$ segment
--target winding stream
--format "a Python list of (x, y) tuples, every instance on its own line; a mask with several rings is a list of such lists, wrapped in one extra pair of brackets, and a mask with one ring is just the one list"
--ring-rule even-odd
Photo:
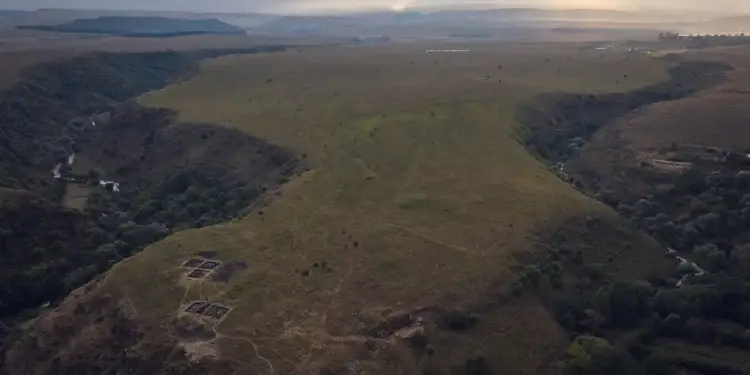
[[(676, 285), (678, 288), (683, 286), (686, 281), (691, 277), (696, 276), (702, 276), (707, 272), (695, 263), (690, 261), (683, 257), (676, 255), (675, 258), (680, 261), (680, 264), (689, 264), (694, 271), (695, 272), (689, 272), (682, 276)], [(669, 249), (669, 254), (676, 253), (676, 251)]]
[[(75, 178), (69, 177), (63, 177), (61, 171), (62, 167), (62, 163), (57, 163), (52, 171), (52, 175), (53, 179), (63, 179), (69, 182), (82, 182), (80, 181), (76, 181)], [(106, 189), (111, 185), (111, 191), (116, 192), (120, 192), (120, 183), (113, 181), (99, 180), (99, 186)], [(67, 166), (71, 168), (76, 159), (76, 154), (73, 152), (68, 156), (67, 161)], [(96, 126), (96, 122), (92, 117), (91, 122), (91, 126), (94, 127)]]

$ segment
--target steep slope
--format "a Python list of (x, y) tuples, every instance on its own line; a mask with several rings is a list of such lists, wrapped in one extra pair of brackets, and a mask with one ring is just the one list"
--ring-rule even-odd
[[(0, 347), (3, 357), (8, 344), (16, 340), (22, 322), (58, 304), (67, 294), (108, 269), (114, 264), (173, 231), (228, 221), (242, 214), (250, 204), (260, 205), (268, 198), (265, 192), (284, 182), (301, 168), (300, 160), (288, 151), (237, 131), (206, 124), (177, 124), (171, 110), (148, 109), (132, 104), (121, 105), (116, 101), (185, 73), (200, 56), (213, 56), (231, 52), (214, 50), (181, 53), (97, 54), (50, 63), (30, 69), (17, 86), (1, 94), (16, 101), (0, 104), (0, 116), (9, 121), (3, 128), (4, 140), (8, 147), (4, 152), (14, 155), (13, 149), (21, 149), (17, 156), (37, 161), (22, 165), (14, 158), (3, 158), (5, 178), (1, 184), (15, 186), (25, 177), (31, 177), (23, 184), (39, 191), (0, 188), (0, 266), (4, 288), (0, 295)], [(45, 161), (54, 164), (53, 151), (69, 155), (64, 163), (75, 160), (74, 151), (95, 170), (76, 175), (68, 173), (67, 168), (55, 168), (61, 174), (56, 179)], [(61, 207), (57, 199), (67, 188), (83, 192), (82, 204), (75, 211)], [(113, 184), (100, 184), (100, 176), (119, 180), (121, 189), (106, 189)], [(110, 112), (89, 116), (91, 112), (111, 107)], [(64, 145), (69, 148), (53, 149), (54, 145)], [(85, 72), (80, 71), (81, 65), (91, 68)], [(257, 48), (234, 52), (255, 52)]]
[(108, 260), (106, 255), (91, 251), (78, 251), (82, 248), (92, 250), (106, 240), (106, 233), (96, 226), (86, 215), (70, 210), (64, 209), (42, 198), (27, 192), (0, 188), (0, 227), (2, 231), (0, 246), (3, 256), (0, 266), (2, 270), (3, 289), (0, 293), (0, 320), (12, 317), (25, 309), (35, 308), (47, 302), (53, 302), (63, 297), (71, 290), (87, 280), (89, 268), (106, 268)]
[(235, 50), (208, 50), (188, 52), (150, 52), (126, 54), (100, 53), (48, 62), (31, 67), (24, 74), (21, 80), (0, 94), (0, 117), (4, 125), (0, 131), (0, 172), (0, 185), (42, 191), (50, 186), (49, 177), (52, 167), (76, 149), (81, 128), (71, 122), (74, 118), (113, 108), (119, 103), (151, 89), (162, 87), (172, 79), (190, 73), (199, 59), (231, 53), (254, 53), (264, 51), (275, 51), (283, 48), (270, 46)]
[[(29, 327), (28, 335), (9, 351), (5, 368), (8, 373), (50, 374), (75, 370), (114, 374), (132, 362), (131, 373), (145, 374), (182, 365), (208, 374), (239, 373), (485, 373), (489, 371), (536, 374), (557, 373), (556, 363), (570, 341), (544, 300), (578, 287), (577, 278), (587, 263), (601, 263), (604, 272), (638, 279), (670, 262), (651, 238), (637, 234), (609, 209), (577, 192), (530, 155), (518, 139), (521, 128), (516, 120), (523, 105), (541, 93), (565, 91), (603, 93), (636, 89), (666, 78), (664, 62), (641, 56), (603, 55), (562, 46), (505, 46), (499, 51), (487, 46), (470, 46), (474, 53), (433, 55), (413, 46), (346, 48), (267, 56), (222, 58), (206, 64), (196, 78), (142, 97), (142, 104), (176, 109), (184, 121), (217, 123), (266, 139), (305, 155), (312, 169), (283, 186), (267, 206), (231, 223), (177, 233), (116, 266), (101, 280), (81, 290), (54, 311)], [(114, 319), (101, 319), (101, 313), (121, 308), (131, 329), (112, 329)], [(116, 349), (128, 353), (117, 358), (103, 346), (115, 337), (133, 337)], [(540, 269), (536, 293), (521, 276), (529, 266)], [(152, 345), (181, 354), (150, 357), (139, 351)], [(102, 355), (112, 363), (92, 361)]]
[[(586, 132), (569, 127), (569, 121), (560, 121), (553, 127), (540, 128), (562, 153), (546, 153), (548, 157), (569, 162), (561, 165), (560, 173), (616, 209), (635, 226), (653, 235), (681, 263), (676, 272), (651, 276), (648, 280), (633, 284), (603, 281), (594, 282), (596, 287), (581, 291), (560, 306), (568, 317), (566, 325), (571, 332), (604, 337), (633, 354), (632, 365), (647, 373), (743, 374), (750, 371), (748, 359), (750, 316), (750, 233), (746, 230), (750, 217), (747, 172), (749, 166), (746, 115), (748, 108), (745, 92), (750, 86), (750, 56), (745, 48), (723, 48), (684, 54), (686, 61), (698, 61), (707, 68), (706, 62), (718, 62), (733, 68), (720, 80), (716, 80), (686, 98), (672, 96), (668, 100), (643, 106), (623, 117), (599, 124)], [(587, 113), (596, 113), (597, 106), (612, 102), (596, 97), (589, 101)]]

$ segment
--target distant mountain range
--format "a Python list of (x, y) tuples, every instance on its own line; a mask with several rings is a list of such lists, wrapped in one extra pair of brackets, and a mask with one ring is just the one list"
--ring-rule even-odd
[(123, 36), (170, 36), (204, 34), (241, 34), (245, 32), (242, 28), (214, 19), (186, 19), (159, 17), (152, 16), (146, 17), (104, 16), (91, 19), (80, 19), (57, 25), (26, 25), (18, 26), (19, 29), (24, 29), (59, 32), (103, 34)]
[(392, 28), (414, 27), (476, 29), (531, 28), (583, 27), (631, 28), (681, 31), (687, 32), (691, 29), (706, 25), (728, 25), (739, 32), (750, 25), (750, 16), (734, 16), (728, 17), (718, 14), (705, 14), (658, 11), (641, 12), (592, 9), (549, 9), (527, 8), (487, 9), (444, 9), (426, 10), (416, 9), (401, 11), (388, 11), (334, 15), (304, 16), (282, 16), (251, 28), (252, 31), (278, 33), (300, 33), (313, 32), (321, 34), (330, 33), (344, 33), (356, 30), (365, 30), (371, 33), (383, 33)]
[(498, 30), (519, 29), (597, 28), (635, 30), (677, 31), (683, 33), (729, 33), (750, 32), (750, 15), (731, 15), (715, 13), (676, 12), (663, 10), (645, 11), (628, 11), (599, 9), (483, 8), (469, 7), (410, 8), (400, 11), (381, 11), (311, 15), (275, 15), (255, 13), (206, 13), (202, 14), (182, 12), (121, 12), (86, 10), (82, 11), (49, 9), (32, 12), (0, 12), (0, 26), (34, 25), (22, 28), (63, 32), (95, 32), (119, 35), (187, 33), (239, 33), (243, 29), (255, 34), (274, 35), (320, 35), (354, 37), (380, 35), (433, 37), (443, 37), (455, 35), (496, 35)]

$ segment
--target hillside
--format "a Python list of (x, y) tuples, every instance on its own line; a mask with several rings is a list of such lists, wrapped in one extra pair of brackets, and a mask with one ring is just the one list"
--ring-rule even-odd
[[(543, 153), (550, 160), (565, 161), (558, 164), (559, 174), (615, 209), (635, 226), (647, 232), (680, 260), (679, 273), (667, 278), (651, 277), (649, 298), (627, 309), (640, 319), (627, 318), (600, 301), (608, 289), (613, 302), (618, 293), (632, 294), (647, 285), (606, 285), (593, 292), (582, 291), (571, 303), (573, 315), (585, 315), (597, 318), (571, 325), (572, 330), (606, 338), (623, 346), (651, 372), (671, 374), (687, 371), (703, 374), (743, 374), (749, 372), (750, 324), (750, 233), (746, 230), (750, 217), (747, 172), (750, 165), (747, 154), (747, 90), (750, 80), (747, 70), (750, 59), (745, 48), (733, 47), (691, 52), (669, 58), (732, 68), (725, 76), (709, 76), (710, 80), (720, 79), (686, 97), (671, 95), (671, 100), (644, 105), (613, 121), (597, 122), (597, 108), (607, 108), (610, 114), (617, 102), (595, 98), (568, 111), (561, 111), (557, 118), (567, 119), (579, 109), (594, 120), (585, 127), (570, 127), (568, 120), (561, 120), (541, 133), (557, 138), (558, 152)], [(681, 86), (685, 90), (694, 85), (688, 83)]]
[(15, 84), (0, 94), (5, 99), (0, 106), (0, 116), (5, 122), (0, 152), (3, 156), (0, 195), (0, 249), (3, 255), (0, 265), (4, 286), (0, 300), (0, 351), (3, 355), (19, 324), (56, 305), (68, 294), (108, 269), (114, 264), (173, 232), (228, 221), (240, 215), (249, 205), (262, 204), (266, 192), (301, 170), (303, 163), (288, 151), (238, 132), (208, 124), (176, 124), (172, 111), (146, 109), (125, 101), (142, 92), (184, 77), (196, 68), (198, 59), (232, 53), (253, 53), (278, 50), (282, 48), (269, 46), (237, 50), (205, 50), (186, 52), (98, 53), (47, 62), (26, 69)]
[(147, 17), (105, 16), (92, 19), (79, 19), (66, 23), (55, 25), (28, 25), (18, 26), (19, 29), (23, 29), (69, 33), (83, 33), (104, 34), (121, 36), (162, 37), (203, 34), (245, 34), (242, 29), (215, 19), (182, 19), (151, 16)]
[(191, 72), (199, 59), (230, 53), (252, 53), (278, 50), (282, 47), (267, 46), (256, 48), (221, 50), (209, 50), (186, 52), (149, 52), (128, 54), (106, 53), (75, 57), (38, 65), (26, 71), (22, 80), (0, 94), (0, 118), (5, 124), (0, 131), (3, 140), (0, 144), (1, 166), (0, 181), (3, 186), (27, 189), (51, 194), (50, 172), (55, 164), (77, 149), (82, 127), (71, 122), (74, 118), (112, 109), (121, 102), (140, 94), (147, 90), (163, 86), (171, 80)]
[(642, 55), (604, 54), (568, 46), (488, 45), (444, 46), (471, 52), (430, 54), (410, 44), (361, 48), (335, 48), (268, 55), (224, 57), (204, 64), (196, 78), (142, 96), (141, 104), (178, 110), (180, 122), (219, 124), (292, 150), (312, 168), (276, 190), (267, 205), (229, 223), (178, 232), (115, 267), (30, 326), (8, 353), (4, 370), (9, 373), (50, 374), (62, 372), (114, 374), (123, 366), (138, 374), (165, 372), (213, 374), (236, 373), (506, 373), (552, 374), (570, 342), (554, 308), (556, 299), (581, 288), (588, 275), (637, 279), (675, 266), (654, 240), (633, 230), (615, 212), (578, 192), (532, 156), (520, 141), (523, 127), (518, 120), (523, 107), (545, 93), (571, 92), (600, 95), (638, 89), (669, 79), (667, 62)]

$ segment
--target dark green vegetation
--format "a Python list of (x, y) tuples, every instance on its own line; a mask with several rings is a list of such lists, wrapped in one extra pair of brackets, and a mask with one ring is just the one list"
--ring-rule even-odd
[(300, 160), (286, 150), (234, 130), (210, 125), (180, 124), (174, 121), (175, 114), (171, 110), (143, 108), (133, 103), (114, 110), (107, 121), (86, 133), (81, 143), (81, 157), (93, 161), (96, 167), (77, 179), (85, 179), (93, 176), (121, 182), (119, 191), (114, 192), (109, 189), (97, 189), (90, 205), (93, 218), (106, 217), (98, 221), (103, 225), (122, 224), (132, 222), (144, 225), (157, 223), (171, 229), (198, 228), (244, 216), (247, 207), (270, 188), (282, 183), (300, 168)]
[[(48, 303), (54, 307), (65, 296), (123, 259), (174, 231), (220, 223), (247, 214), (247, 208), (267, 191), (284, 182), (299, 168), (300, 161), (287, 151), (236, 131), (207, 124), (180, 124), (173, 121), (173, 111), (158, 109), (145, 109), (131, 103), (119, 103), (148, 89), (156, 88), (191, 71), (199, 59), (234, 52), (254, 52), (281, 47), (243, 51), (205, 51), (189, 53), (160, 52), (132, 54), (98, 54), (44, 65), (30, 70), (18, 85), (1, 95), (0, 110), (2, 143), (0, 206), (0, 273), (0, 339), (11, 333), (15, 325), (35, 314), (39, 306)], [(92, 196), (83, 212), (66, 209), (59, 205), (68, 180), (91, 183)], [(73, 151), (94, 167), (88, 173), (77, 175), (64, 168), (62, 179), (53, 180), (51, 170), (55, 163), (64, 161)], [(112, 185), (100, 187), (99, 181), (104, 178), (119, 182), (122, 188), (113, 192)], [(107, 109), (106, 115), (90, 115)], [(90, 125), (95, 117), (97, 126)]]
[(108, 17), (100, 17), (93, 19), (80, 19), (67, 23), (56, 25), (34, 25), (18, 26), (19, 29), (25, 29), (69, 33), (88, 33), (135, 37), (167, 37), (206, 34), (240, 34), (245, 33), (242, 29), (215, 19), (177, 19), (162, 17), (131, 17), (112, 16)]
[(71, 210), (66, 210), (32, 194), (6, 189), (0, 189), (0, 251), (3, 256), (1, 263), (0, 277), (3, 287), (0, 293), (0, 323), (0, 338), (5, 335), (9, 325), (7, 319), (11, 319), (24, 309), (36, 307), (46, 302), (53, 302), (65, 296), (72, 288), (80, 285), (97, 272), (107, 268), (121, 256), (117, 257), (90, 250), (106, 241), (107, 234), (97, 227), (85, 216)]
[[(521, 115), (520, 122), (526, 125), (525, 142), (528, 148), (543, 159), (556, 163), (563, 163), (576, 156), (579, 148), (597, 131), (607, 123), (643, 106), (656, 102), (679, 99), (690, 95), (701, 89), (721, 83), (724, 79), (723, 72), (730, 70), (730, 66), (721, 63), (686, 61), (679, 62), (669, 70), (670, 80), (628, 93), (617, 93), (602, 95), (551, 95), (539, 98), (537, 103), (528, 107)], [(628, 76), (623, 76), (622, 80), (627, 80)]]
[[(566, 162), (575, 161), (578, 151), (595, 132), (618, 117), (652, 102), (678, 98), (722, 81), (718, 73), (728, 68), (719, 63), (682, 63), (671, 71), (672, 81), (626, 94), (559, 97), (555, 100), (545, 99), (549, 120), (540, 112), (527, 112), (530, 132), (527, 136), (527, 145), (547, 161), (557, 164), (557, 169), (575, 185), (613, 207), (630, 220), (633, 226), (646, 231), (673, 253), (664, 252), (666, 257), (685, 257), (673, 273), (655, 273), (644, 280), (630, 280), (609, 273), (598, 263), (580, 262), (588, 272), (579, 277), (574, 289), (550, 299), (558, 320), (574, 339), (561, 365), (570, 374), (676, 374), (683, 369), (697, 374), (742, 374), (750, 371), (747, 352), (750, 347), (750, 245), (750, 197), (746, 194), (750, 183), (750, 161), (745, 154), (710, 149), (698, 150), (671, 146), (676, 161), (688, 166), (687, 170), (676, 173), (656, 173), (645, 168), (629, 178), (601, 176), (576, 169), (569, 171), (565, 169)], [(641, 179), (651, 188), (646, 194), (631, 186)], [(559, 238), (551, 243), (560, 244)]]
[(0, 131), (0, 186), (42, 191), (49, 188), (51, 171), (56, 163), (63, 160), (76, 149), (77, 138), (82, 131), (82, 124), (71, 122), (74, 118), (108, 110), (125, 100), (152, 89), (164, 86), (172, 79), (189, 73), (196, 68), (197, 60), (232, 53), (249, 53), (280, 50), (284, 47), (271, 46), (253, 49), (228, 51), (214, 50), (181, 53), (175, 52), (155, 52), (126, 54), (100, 53), (35, 66), (25, 73), (23, 80), (7, 91), (0, 93), (0, 121), (3, 125)]

